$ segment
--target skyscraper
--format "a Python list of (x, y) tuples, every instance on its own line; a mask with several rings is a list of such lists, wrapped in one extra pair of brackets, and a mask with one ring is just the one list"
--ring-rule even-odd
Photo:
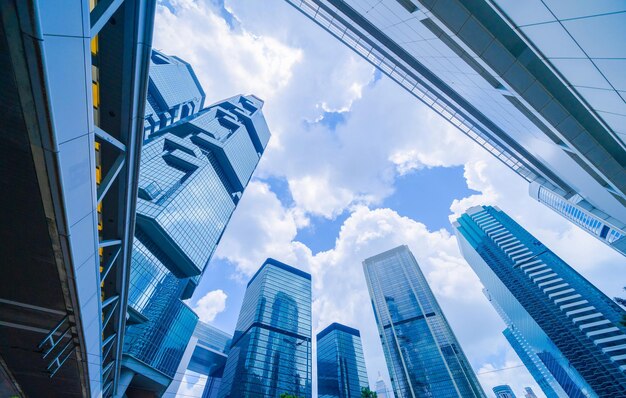
[(112, 397), (119, 377), (134, 221), (145, 98), (155, 5), (155, 0), (80, 1), (5, 0), (0, 5), (0, 178), (2, 192), (0, 262), (0, 395), (39, 397)]
[(536, 394), (534, 392), (531, 387), (525, 387), (525, 398), (537, 398)]
[(535, 353), (532, 347), (516, 329), (507, 328), (503, 332), (503, 334), (526, 368), (548, 398), (558, 398), (560, 393), (555, 390), (559, 384), (546, 366)]
[(197, 322), (197, 315), (180, 300), (190, 298), (200, 277), (213, 254), (231, 216), (268, 142), (270, 134), (262, 114), (263, 101), (253, 96), (236, 96), (202, 110), (153, 134), (145, 143), (142, 154), (137, 205), (137, 218), (129, 292), (129, 326), (126, 331), (123, 366), (123, 388), (140, 389), (162, 393), (172, 381)]
[(317, 346), (318, 397), (323, 398), (361, 398), (361, 388), (369, 387), (366, 368), (359, 331), (338, 323), (333, 323), (316, 335)]
[(219, 398), (279, 398), (282, 393), (288, 393), (303, 398), (311, 398), (311, 276), (307, 273), (273, 259), (267, 259), (248, 283), (230, 351), (226, 364), (219, 393)]
[[(517, 341), (516, 351), (529, 356), (524, 363), (532, 362), (543, 372), (546, 368), (551, 375), (550, 386), (560, 396), (580, 397), (587, 396), (625, 396), (626, 392), (626, 329), (620, 322), (625, 312), (618, 305), (596, 288), (528, 232), (499, 209), (488, 206), (479, 206), (470, 209), (454, 223), (461, 251), (486, 288), (491, 301), (503, 318), (513, 336), (509, 341)], [(540, 373), (529, 369), (535, 378)], [(546, 378), (542, 378), (536, 381), (541, 385)]]
[(495, 393), (495, 397), (498, 398), (516, 398), (515, 394), (514, 393), (509, 385), (500, 385), (493, 387), (493, 392)]
[(375, 392), (377, 393), (377, 398), (389, 398), (389, 391), (385, 382), (382, 378), (382, 376), (379, 371), (378, 378), (376, 384), (376, 388)]
[(439, 397), (456, 397), (461, 398), (486, 397), (471, 367), (415, 259), (407, 246), (403, 245), (367, 259), (363, 263), (364, 271), (393, 388), (396, 398)]
[(144, 121), (144, 133), (146, 138), (161, 129), (202, 110), (204, 106), (205, 94), (191, 65), (176, 56), (170, 56), (156, 50), (151, 50), (149, 80)]
[(233, 336), (199, 320), (178, 367), (174, 380), (170, 385), (162, 398), (175, 398), (184, 376), (189, 371), (197, 375), (204, 375), (206, 379), (201, 397), (196, 398), (216, 398), (221, 382), (226, 361), (232, 341)]
[(625, 36), (626, 6), (623, 2), (581, 2), (574, 6), (567, 0), (519, 2), (500, 0), (407, 0), (387, 1), (365, 0), (286, 0), (292, 5), (353, 50), (496, 157), (528, 182), (531, 195), (617, 251), (626, 254), (626, 105), (623, 94), (626, 84), (622, 78), (626, 53), (622, 41), (613, 38)]

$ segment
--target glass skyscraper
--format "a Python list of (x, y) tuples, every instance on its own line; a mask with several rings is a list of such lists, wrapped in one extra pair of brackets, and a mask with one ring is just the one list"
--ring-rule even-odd
[(337, 323), (333, 323), (316, 335), (317, 350), (318, 397), (323, 398), (361, 398), (361, 389), (369, 386), (359, 330)]
[(282, 393), (292, 394), (302, 398), (311, 398), (311, 299), (311, 276), (307, 273), (273, 259), (267, 259), (248, 283), (230, 351), (225, 367), (218, 398), (279, 398)]
[[(544, 391), (548, 396), (571, 397), (609, 397), (626, 396), (626, 328), (619, 323), (626, 312), (497, 207), (479, 206), (470, 209), (457, 220), (454, 225), (462, 253), (485, 287), (488, 297), (507, 325), (505, 335)], [(547, 382), (551, 388), (544, 388)]]
[(205, 94), (191, 65), (176, 56), (170, 56), (153, 49), (150, 58), (149, 83), (148, 87), (144, 121), (144, 133), (146, 138), (161, 129), (202, 110), (204, 106)]
[(531, 196), (549, 207), (622, 254), (626, 254), (626, 105), (625, 97), (626, 81), (622, 78), (626, 51), (622, 38), (626, 35), (626, 5), (623, 1), (587, 2), (527, 0), (523, 1), (497, 0), (286, 0), (291, 4), (485, 149), (528, 182)]
[[(122, 389), (144, 389), (163, 393), (173, 380), (199, 317), (180, 299), (190, 298), (223, 233), (230, 218), (268, 142), (270, 134), (262, 113), (263, 101), (253, 96), (236, 96), (198, 111), (203, 101), (203, 94), (190, 67), (181, 60), (154, 52), (152, 62), (164, 69), (150, 72), (152, 95), (171, 99), (167, 105), (174, 110), (164, 111), (169, 116), (160, 129), (152, 131), (144, 143), (141, 160), (137, 205), (137, 218), (129, 287), (129, 326), (125, 332)], [(180, 112), (191, 114), (180, 120)]]
[(509, 385), (500, 385), (493, 387), (493, 391), (495, 394), (496, 398), (516, 398), (516, 396)]
[(486, 397), (473, 371), (413, 255), (407, 247), (403, 245), (367, 259), (363, 263), (364, 271), (393, 388), (396, 398), (439, 397), (454, 397), (459, 398)]
[(232, 336), (212, 326), (199, 320), (190, 339), (173, 381), (163, 396), (163, 398), (175, 398), (183, 380), (186, 375), (201, 375), (206, 377), (202, 392), (202, 396), (196, 398), (216, 398), (218, 393), (222, 378), (225, 364), (229, 353), (232, 340)]

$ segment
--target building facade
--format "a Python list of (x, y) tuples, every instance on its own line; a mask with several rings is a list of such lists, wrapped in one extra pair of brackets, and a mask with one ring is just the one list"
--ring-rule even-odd
[(129, 292), (129, 319), (132, 324), (126, 329), (124, 356), (123, 389), (164, 392), (172, 380), (176, 379), (176, 372), (197, 322), (197, 315), (180, 300), (190, 298), (205, 268), (213, 254), (231, 216), (267, 144), (270, 134), (262, 114), (263, 102), (254, 96), (236, 96), (195, 113), (152, 134), (144, 144), (141, 163), (137, 204), (137, 218)]
[(362, 388), (369, 387), (366, 368), (359, 331), (341, 324), (333, 323), (316, 335), (317, 346), (318, 397), (323, 398), (360, 398)]
[(526, 368), (545, 394), (547, 398), (557, 398), (564, 395), (558, 387), (558, 383), (554, 377), (546, 366), (535, 353), (532, 347), (516, 328), (508, 328), (503, 331), (503, 334)]
[(278, 398), (285, 392), (303, 398), (311, 398), (311, 380), (312, 376), (311, 361), (311, 275), (273, 259), (267, 259), (261, 267), (248, 283), (230, 351), (225, 367), (218, 398)]
[(175, 398), (177, 394), (184, 376), (189, 375), (200, 376), (206, 378), (203, 388), (201, 398), (216, 398), (221, 384), (225, 364), (229, 353), (232, 340), (232, 336), (212, 326), (201, 321), (198, 321), (186, 349), (178, 368), (174, 379), (163, 396), (163, 398)]
[(470, 365), (415, 259), (407, 246), (401, 246), (369, 258), (363, 262), (364, 271), (394, 392), (396, 398), (439, 397), (486, 397)]
[(536, 394), (534, 392), (531, 387), (525, 387), (525, 398), (537, 398)]
[(496, 398), (516, 398), (516, 397), (513, 391), (509, 385), (499, 385), (492, 388)]
[[(536, 381), (541, 385), (547, 381), (558, 396), (581, 397), (626, 396), (626, 328), (619, 323), (625, 312), (618, 305), (596, 288), (528, 232), (499, 209), (488, 206), (479, 206), (470, 209), (454, 223), (461, 251), (488, 291), (489, 298), (503, 318), (513, 336), (509, 341), (517, 341), (516, 351), (527, 356), (525, 363), (534, 363), (539, 371), (529, 369), (534, 376), (548, 372), (550, 378), (542, 377)], [(546, 391), (546, 395), (551, 395), (553, 391)]]
[(196, 113), (204, 108), (205, 94), (191, 65), (176, 56), (170, 56), (156, 50), (152, 50), (150, 61), (149, 83), (145, 108), (144, 125), (144, 138), (148, 138), (157, 131), (178, 121)]
[(0, 74), (1, 108), (0, 185), (3, 195), (0, 255), (0, 383), (3, 396), (56, 397), (112, 397), (119, 379), (133, 233), (144, 110), (155, 6), (155, 0), (76, 1), (7, 0), (0, 5)]
[(286, 0), (292, 5), (361, 56), (492, 154), (529, 183), (531, 195), (622, 254), (626, 254), (626, 148), (624, 84), (622, 77), (623, 64), (608, 59), (625, 59), (626, 49), (612, 38), (626, 35), (626, 5), (621, 2), (585, 2), (572, 7), (568, 0), (543, 1), (531, 0), (529, 5), (503, 0), (400, 0), (387, 2), (372, 0)]
[(390, 394), (390, 393), (385, 382), (382, 378), (380, 371), (378, 377), (376, 384), (376, 387), (375, 391), (377, 395), (377, 398), (389, 398)]

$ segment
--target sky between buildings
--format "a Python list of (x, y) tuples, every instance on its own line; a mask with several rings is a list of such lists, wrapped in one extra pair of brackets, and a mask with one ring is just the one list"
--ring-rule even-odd
[[(365, 258), (401, 244), (410, 246), (488, 395), (493, 385), (509, 383), (520, 397), (524, 386), (532, 386), (539, 397), (542, 393), (502, 335), (505, 326), (481, 292), (480, 282), (460, 254), (449, 223), (471, 205), (490, 204), (499, 206), (609, 296), (621, 295), (626, 273), (624, 258), (529, 197), (527, 183), (339, 42), (282, 0), (230, 0), (172, 0), (159, 2), (155, 26), (154, 48), (191, 62), (207, 94), (207, 104), (239, 93), (256, 95), (265, 100), (264, 112), (273, 137), (191, 302), (202, 320), (233, 333), (247, 281), (267, 257), (272, 257), (313, 274), (313, 334), (335, 321), (360, 329), (370, 382), (373, 388), (379, 371), (390, 385), (361, 264)], [(188, 375), (181, 391), (188, 396), (200, 396), (202, 380)]]

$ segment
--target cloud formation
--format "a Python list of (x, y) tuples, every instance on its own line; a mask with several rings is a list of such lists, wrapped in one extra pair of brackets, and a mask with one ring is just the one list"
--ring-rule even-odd
[(207, 323), (212, 322), (219, 313), (225, 310), (227, 297), (223, 290), (219, 289), (207, 293), (199, 299), (193, 307), (194, 312), (199, 316), (200, 321)]

